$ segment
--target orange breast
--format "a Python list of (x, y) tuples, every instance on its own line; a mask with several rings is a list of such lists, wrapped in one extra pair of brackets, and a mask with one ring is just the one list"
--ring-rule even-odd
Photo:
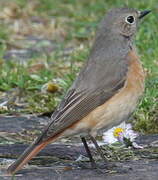
[(137, 93), (141, 93), (141, 95), (144, 90), (144, 85), (145, 75), (141, 62), (140, 63), (139, 59), (136, 54), (135, 51), (131, 51), (129, 54), (130, 59), (129, 70), (127, 76), (127, 80), (125, 85), (125, 89), (122, 90), (125, 91), (136, 91)]

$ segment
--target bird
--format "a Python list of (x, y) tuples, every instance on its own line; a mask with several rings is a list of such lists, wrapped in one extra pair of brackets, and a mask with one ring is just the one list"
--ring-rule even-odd
[(83, 66), (81, 70), (62, 100), (50, 118), (50, 122), (43, 130), (40, 136), (35, 139), (35, 140), (14, 163), (9, 166), (7, 170), (8, 174), (14, 174), (21, 169), (24, 165), (41, 151), (45, 146), (58, 140), (61, 138), (70, 137), (75, 135), (79, 135), (85, 147), (86, 152), (90, 159), (92, 167), (96, 165), (86, 141), (87, 136), (91, 139), (102, 158), (106, 159), (99, 146), (95, 138), (99, 134), (124, 121), (128, 120), (134, 111), (144, 91), (145, 74), (135, 46), (134, 41), (140, 20), (149, 13), (152, 11), (148, 10), (140, 11), (133, 8), (125, 7), (118, 8), (114, 8), (108, 11), (99, 24), (93, 44), (86, 62)]

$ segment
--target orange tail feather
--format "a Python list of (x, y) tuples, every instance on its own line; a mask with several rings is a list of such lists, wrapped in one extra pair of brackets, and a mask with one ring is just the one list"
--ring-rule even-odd
[(56, 140), (56, 137), (52, 138), (51, 138), (46, 141), (43, 142), (38, 144), (35, 143), (28, 147), (24, 152), (14, 163), (9, 166), (7, 170), (8, 174), (14, 174), (19, 170), (30, 160), (35, 156), (47, 145), (51, 142)]

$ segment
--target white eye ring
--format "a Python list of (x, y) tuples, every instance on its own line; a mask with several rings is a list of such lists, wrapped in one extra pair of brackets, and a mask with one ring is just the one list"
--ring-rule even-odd
[(129, 17), (128, 15), (125, 19), (125, 22), (129, 24), (134, 24), (135, 22), (135, 17), (131, 15)]

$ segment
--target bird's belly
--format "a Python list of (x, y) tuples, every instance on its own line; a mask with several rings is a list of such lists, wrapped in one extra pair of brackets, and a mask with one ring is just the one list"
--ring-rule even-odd
[(91, 121), (95, 121), (92, 123), (96, 122), (96, 125), (92, 128), (91, 133), (92, 135), (96, 135), (99, 132), (101, 132), (113, 127), (114, 126), (119, 124), (123, 121), (126, 121), (135, 109), (137, 105), (139, 98), (141, 94), (137, 94), (133, 92), (129, 92), (123, 95), (122, 93), (116, 95), (107, 103), (101, 106), (92, 113)]

